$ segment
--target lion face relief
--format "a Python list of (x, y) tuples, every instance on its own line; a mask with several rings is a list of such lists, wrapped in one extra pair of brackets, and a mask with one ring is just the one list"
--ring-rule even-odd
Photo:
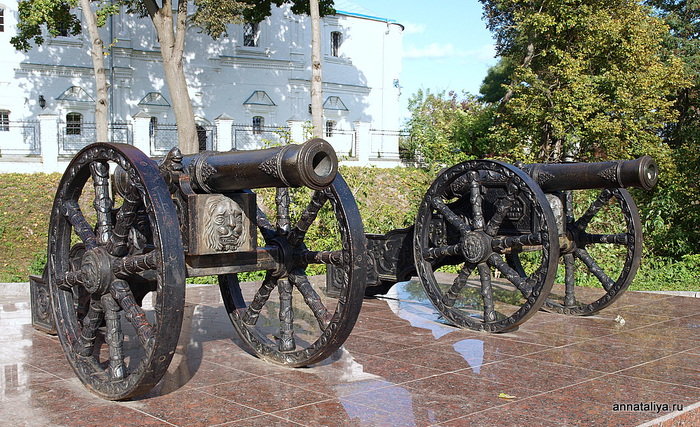
[(247, 237), (244, 225), (244, 215), (240, 206), (234, 201), (226, 197), (213, 197), (206, 201), (205, 211), (208, 215), (205, 222), (205, 240), (210, 249), (219, 252), (224, 252), (235, 251), (245, 242)]

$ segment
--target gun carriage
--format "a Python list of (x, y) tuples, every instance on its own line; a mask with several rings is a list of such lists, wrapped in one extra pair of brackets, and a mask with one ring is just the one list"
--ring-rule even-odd
[[(615, 162), (513, 165), (491, 160), (466, 161), (441, 172), (423, 197), (414, 225), (382, 235), (365, 234), (354, 197), (337, 170), (337, 159), (331, 145), (317, 138), (304, 144), (250, 151), (183, 155), (175, 148), (158, 164), (130, 145), (99, 143), (84, 148), (73, 158), (60, 182), (51, 212), (47, 267), (42, 277), (31, 276), (33, 324), (44, 331), (54, 327), (74, 372), (89, 389), (106, 399), (126, 399), (146, 392), (162, 378), (173, 356), (182, 324), (186, 276), (217, 275), (224, 304), (236, 332), (260, 358), (293, 368), (324, 360), (342, 345), (357, 320), (363, 297), (385, 293), (398, 282), (418, 276), (428, 296), (441, 315), (457, 326), (492, 332), (511, 331), (541, 308), (569, 315), (590, 315), (612, 304), (630, 284), (640, 264), (642, 245), (641, 221), (634, 202), (626, 187), (653, 188), (657, 180), (656, 165), (650, 157)], [(310, 265), (326, 265), (327, 294), (317, 292), (306, 273)], [(261, 286), (256, 289), (239, 285), (238, 272), (265, 271)], [(264, 210), (252, 189), (275, 187), (275, 209)], [(598, 295), (576, 286), (578, 268), (596, 279), (601, 289)], [(313, 190), (308, 200), (296, 207), (289, 189), (304, 186)], [(332, 247), (318, 247), (306, 237), (311, 227), (318, 227)], [(436, 278), (444, 268), (458, 273), (452, 283), (442, 283)], [(583, 205), (575, 193), (597, 190)], [(560, 262), (563, 286), (554, 284)], [(332, 218), (330, 225), (319, 218)]]
[[(441, 172), (422, 199), (414, 226), (398, 229), (383, 235), (367, 234), (369, 263), (366, 296), (385, 294), (396, 283), (418, 276), (431, 302), (445, 319), (461, 327), (492, 332), (505, 332), (513, 329), (528, 319), (540, 308), (568, 315), (590, 315), (612, 304), (630, 284), (640, 264), (642, 245), (642, 227), (637, 208), (626, 187), (653, 188), (657, 180), (657, 166), (649, 156), (635, 160), (592, 163), (532, 164), (515, 166), (496, 161), (480, 160), (464, 162)], [(453, 283), (442, 283), (435, 274), (445, 270), (458, 273)], [(574, 286), (587, 277), (597, 282), (599, 290)], [(560, 262), (559, 278), (564, 284), (553, 289)], [(332, 267), (328, 273), (331, 285), (336, 281)]]
[[(85, 147), (73, 158), (60, 182), (51, 212), (47, 266), (43, 277), (31, 277), (34, 325), (54, 327), (69, 361), (79, 378), (91, 391), (107, 399), (124, 399), (149, 391), (162, 378), (174, 354), (182, 323), (186, 276), (218, 275), (221, 292), (234, 329), (258, 356), (273, 363), (296, 367), (318, 362), (334, 352), (347, 338), (359, 314), (366, 275), (362, 258), (365, 248), (362, 222), (351, 192), (337, 171), (337, 158), (330, 144), (316, 138), (303, 144), (244, 152), (204, 153), (183, 156), (176, 148), (159, 164), (130, 145), (99, 143)], [(305, 272), (310, 264), (335, 265), (340, 292), (333, 300), (315, 290)], [(334, 224), (323, 226), (336, 247), (317, 248), (305, 237), (319, 215), (333, 218)], [(275, 210), (264, 212), (251, 189), (276, 187)], [(264, 270), (266, 276), (257, 290), (240, 286), (236, 273)], [(295, 208), (288, 188), (304, 186), (313, 190), (307, 204)], [(275, 287), (280, 296), (270, 296)]]

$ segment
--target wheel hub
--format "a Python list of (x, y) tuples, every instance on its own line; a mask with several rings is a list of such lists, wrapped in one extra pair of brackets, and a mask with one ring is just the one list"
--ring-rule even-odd
[(109, 286), (114, 277), (112, 272), (111, 263), (111, 257), (107, 251), (101, 247), (96, 247), (85, 252), (82, 259), (81, 266), (81, 270), (87, 279), (84, 287), (90, 294), (103, 295), (109, 292)]
[(466, 261), (475, 264), (480, 263), (486, 260), (492, 252), (491, 247), (491, 238), (484, 231), (468, 232), (462, 242), (462, 251)]

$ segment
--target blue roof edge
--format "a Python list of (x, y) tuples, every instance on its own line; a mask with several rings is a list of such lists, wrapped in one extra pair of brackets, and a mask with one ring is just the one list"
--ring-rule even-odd
[(367, 19), (376, 20), (383, 22), (392, 23), (397, 23), (397, 21), (396, 20), (380, 17), (369, 15), (358, 13), (339, 10), (336, 10), (336, 14), (340, 14)]

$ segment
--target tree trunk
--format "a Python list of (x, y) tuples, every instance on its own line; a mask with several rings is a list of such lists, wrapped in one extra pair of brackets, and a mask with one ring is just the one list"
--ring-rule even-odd
[(96, 133), (96, 142), (109, 142), (108, 127), (108, 97), (106, 73), (104, 63), (103, 42), (99, 34), (95, 14), (92, 10), (90, 0), (80, 0), (80, 5), (83, 11), (83, 20), (84, 32), (86, 29), (91, 43), (91, 55), (95, 77), (96, 91), (95, 115)]
[(311, 34), (311, 59), (312, 63), (311, 94), (311, 104), (313, 135), (315, 137), (323, 137), (323, 118), (322, 95), (321, 51), (321, 41), (319, 5), (318, 0), (310, 0)]
[[(160, 46), (166, 83), (168, 87), (177, 124), (178, 145), (183, 154), (193, 154), (199, 151), (196, 128), (191, 100), (188, 92), (183, 63), (183, 57), (185, 40), (187, 1), (179, 1), (177, 15), (173, 16), (171, 0), (163, 0), (162, 7), (155, 9), (150, 7), (148, 9), (155, 28)], [(149, 2), (145, 3), (149, 6)]]

